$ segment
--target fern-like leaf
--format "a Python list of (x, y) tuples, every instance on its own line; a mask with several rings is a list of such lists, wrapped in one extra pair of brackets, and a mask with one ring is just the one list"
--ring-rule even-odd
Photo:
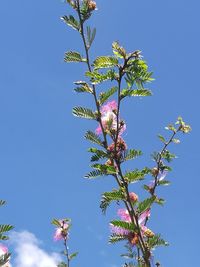
[(156, 235), (148, 239), (148, 244), (150, 248), (155, 248), (157, 246), (167, 246), (169, 245), (168, 242), (167, 242), (163, 239), (162, 239), (160, 235)]
[(113, 234), (112, 234), (109, 239), (109, 243), (112, 244), (114, 244), (118, 242), (123, 241), (127, 239), (127, 237), (123, 235)]
[(96, 117), (95, 113), (91, 110), (87, 108), (80, 107), (77, 107), (73, 108), (72, 112), (74, 116), (81, 117), (79, 118), (91, 119), (95, 120), (96, 118)]
[(124, 58), (125, 60), (126, 56), (126, 52), (124, 48), (120, 46), (118, 42), (113, 42), (112, 46), (113, 52), (116, 56), (120, 58)]
[(96, 29), (95, 27), (92, 31), (91, 29), (88, 25), (87, 28), (87, 48), (89, 49), (91, 46), (95, 38), (96, 34)]
[(137, 228), (132, 224), (134, 223), (131, 223), (119, 220), (115, 220), (111, 221), (111, 224), (114, 226), (125, 229), (126, 230), (133, 231)]
[(67, 16), (62, 16), (61, 18), (66, 24), (70, 26), (74, 29), (80, 31), (80, 25), (78, 21), (71, 15)]
[(104, 214), (105, 214), (108, 207), (111, 203), (111, 202), (116, 201), (124, 200), (125, 198), (123, 192), (120, 190), (114, 190), (110, 192), (104, 192), (102, 195), (100, 206), (101, 209)]
[(107, 68), (116, 67), (118, 64), (118, 59), (116, 57), (108, 56), (99, 56), (101, 57), (97, 57), (95, 61), (93, 63), (95, 71), (96, 70), (103, 68)]
[(114, 70), (108, 70), (108, 71), (104, 73), (100, 73), (97, 71), (90, 72), (88, 71), (84, 74), (91, 79), (91, 83), (95, 85), (96, 84), (98, 84), (108, 80), (109, 80), (113, 81), (112, 80), (116, 79), (117, 75)]
[(121, 92), (120, 96), (121, 98), (122, 99), (128, 96), (129, 97), (133, 96), (137, 97), (152, 96), (152, 92), (150, 90), (146, 89), (137, 89), (133, 90), (127, 89), (123, 89)]
[(148, 172), (149, 174), (151, 170), (147, 168), (144, 168), (144, 169), (140, 171), (141, 170), (135, 169), (134, 171), (128, 172), (125, 173), (125, 178), (128, 183), (134, 183), (138, 181), (143, 180), (146, 174), (147, 176)]
[(98, 135), (91, 131), (87, 131), (85, 135), (85, 138), (91, 142), (97, 144), (101, 146), (103, 146), (103, 142), (101, 140)]
[(105, 174), (105, 173), (99, 170), (95, 170), (93, 171), (92, 171), (85, 175), (84, 177), (88, 179), (92, 179), (98, 177), (106, 175)]
[(124, 157), (124, 161), (131, 160), (131, 159), (135, 159), (137, 157), (142, 155), (142, 151), (133, 149), (129, 149), (131, 150), (127, 150), (125, 153)]
[(137, 210), (138, 214), (141, 214), (147, 210), (150, 209), (151, 205), (155, 202), (156, 198), (157, 197), (153, 196), (151, 197), (146, 199), (138, 204), (138, 206)]
[(110, 88), (108, 91), (107, 91), (100, 94), (99, 103), (101, 105), (105, 103), (117, 90), (119, 88), (115, 87)]
[(64, 61), (67, 62), (87, 62), (87, 60), (80, 55), (81, 54), (75, 51), (69, 51), (65, 53)]

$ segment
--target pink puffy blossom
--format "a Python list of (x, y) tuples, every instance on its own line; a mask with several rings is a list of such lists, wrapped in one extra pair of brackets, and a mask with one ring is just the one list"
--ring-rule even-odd
[[(137, 244), (137, 243), (139, 239), (138, 235), (136, 232), (125, 229), (122, 227), (118, 227), (111, 224), (110, 225), (111, 232), (117, 235), (121, 235), (126, 237), (129, 240), (130, 244), (134, 245)], [(144, 235), (147, 237), (151, 237), (154, 235), (152, 231), (145, 226), (146, 221), (150, 216), (150, 210), (147, 210), (141, 214), (138, 219), (138, 221), (141, 231), (142, 235)], [(118, 214), (122, 221), (126, 222), (131, 223), (131, 219), (128, 210), (124, 209), (119, 209), (118, 212)]]
[(8, 248), (5, 246), (1, 244), (0, 245), (0, 256), (4, 255), (4, 254), (8, 253)]
[(118, 235), (122, 235), (125, 236), (129, 234), (130, 232), (130, 231), (120, 227), (115, 226), (111, 224), (110, 223), (110, 228), (111, 232)]
[[(117, 110), (117, 104), (115, 100), (113, 100), (102, 106), (100, 110), (101, 114), (101, 117), (102, 125), (105, 131), (106, 132), (110, 133), (110, 132), (118, 130), (117, 129), (117, 118), (116, 114)], [(120, 133), (120, 135), (125, 131), (126, 127), (126, 124), (125, 126), (124, 122), (120, 121), (119, 124), (120, 124), (118, 128), (120, 129), (119, 135)], [(100, 124), (96, 130), (96, 132), (98, 135), (102, 133), (102, 130)]]
[[(5, 246), (1, 244), (0, 245), (0, 257), (8, 253), (8, 248)], [(10, 265), (9, 260), (6, 264), (2, 265), (2, 267), (10, 267)]]
[(120, 217), (122, 221), (129, 222), (131, 222), (131, 219), (129, 213), (127, 209), (118, 209), (118, 212), (117, 213), (119, 217)]
[(54, 240), (57, 241), (65, 239), (67, 239), (68, 235), (69, 224), (64, 220), (59, 220), (60, 224), (60, 227), (56, 228), (56, 230), (54, 234)]

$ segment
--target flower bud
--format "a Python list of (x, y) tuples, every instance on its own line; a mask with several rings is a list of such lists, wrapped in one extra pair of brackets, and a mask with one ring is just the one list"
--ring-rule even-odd
[(91, 11), (95, 10), (97, 8), (96, 3), (95, 1), (88, 0), (88, 4), (87, 2), (88, 6), (88, 9)]
[(131, 201), (134, 202), (138, 201), (138, 195), (133, 192), (130, 192), (129, 195)]
[(150, 238), (154, 236), (154, 234), (151, 230), (147, 228), (144, 233), (146, 237), (149, 237)]
[(128, 239), (131, 245), (133, 245), (133, 246), (137, 244), (139, 240), (138, 234), (136, 233), (131, 233), (128, 235)]
[(151, 172), (154, 177), (158, 175), (159, 171), (157, 167), (154, 167), (151, 171)]

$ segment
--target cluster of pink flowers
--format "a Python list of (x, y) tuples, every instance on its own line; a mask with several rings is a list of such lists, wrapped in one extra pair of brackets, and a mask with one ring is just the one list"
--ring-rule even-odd
[[(111, 134), (116, 133), (117, 129), (117, 115), (116, 117), (117, 109), (117, 104), (115, 100), (108, 102), (107, 104), (102, 106), (100, 110), (101, 114), (101, 119), (104, 130), (106, 133)], [(126, 127), (125, 123), (122, 121), (120, 121), (118, 126), (120, 135), (125, 131)], [(100, 124), (96, 130), (96, 132), (98, 135), (102, 133), (102, 130)]]
[[(3, 256), (8, 253), (8, 248), (5, 246), (1, 244), (0, 245), (0, 257)], [(3, 267), (10, 267), (10, 265), (9, 260), (7, 263), (2, 266)]]
[[(127, 238), (131, 245), (135, 245), (138, 243), (138, 239), (139, 239), (138, 235), (136, 232), (125, 229), (121, 227), (117, 227), (111, 224), (110, 226), (111, 230), (111, 232), (115, 234), (124, 236)], [(154, 235), (152, 231), (145, 226), (146, 221), (150, 216), (150, 210), (146, 210), (146, 211), (142, 213), (139, 217), (138, 221), (141, 231), (142, 235), (149, 237), (151, 237)], [(131, 223), (131, 218), (127, 209), (119, 209), (118, 212), (117, 212), (122, 221), (126, 222)]]
[(56, 228), (54, 235), (54, 240), (57, 241), (62, 240), (66, 240), (68, 237), (69, 224), (65, 221), (67, 220), (62, 219), (64, 220), (60, 219), (62, 220), (59, 220), (60, 226)]

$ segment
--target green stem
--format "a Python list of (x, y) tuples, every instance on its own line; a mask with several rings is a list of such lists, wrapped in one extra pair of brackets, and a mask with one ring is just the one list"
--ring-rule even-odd
[(165, 143), (164, 146), (159, 154), (157, 161), (156, 160), (157, 166), (157, 174), (155, 176), (154, 185), (151, 191), (152, 196), (156, 195), (155, 194), (155, 191), (158, 184), (158, 179), (159, 173), (161, 169), (161, 165), (162, 159), (163, 154), (168, 146), (172, 141), (174, 137), (177, 133), (178, 130), (177, 130), (175, 131), (174, 131), (172, 135), (168, 141), (168, 142)]
[[(123, 76), (123, 71), (126, 67), (127, 63), (126, 59), (123, 66), (124, 67), (119, 67), (119, 71), (118, 90), (118, 104), (116, 117), (117, 121), (117, 128), (115, 142), (115, 152), (114, 150), (115, 158), (115, 162), (117, 166), (119, 173), (120, 176), (123, 183), (123, 185), (125, 189), (127, 197), (127, 199), (124, 203), (129, 213), (131, 220), (134, 225), (136, 225), (139, 236), (139, 245), (141, 249), (143, 256), (144, 259), (146, 263), (147, 267), (150, 267), (149, 254), (149, 250), (146, 248), (140, 228), (140, 226), (138, 220), (138, 216), (137, 216), (130, 199), (128, 186), (125, 180), (121, 169), (121, 165), (118, 159), (117, 154), (117, 146), (118, 138), (120, 130), (119, 125), (119, 115), (121, 99), (120, 100), (121, 87), (121, 83)], [(118, 183), (121, 188), (120, 183), (120, 182), (118, 182)]]
[[(86, 55), (86, 57), (88, 69), (91, 73), (92, 70), (90, 62), (90, 58), (88, 49), (85, 37), (84, 30), (84, 23), (81, 17), (80, 8), (80, 4), (79, 0), (77, 0), (77, 9), (80, 25), (81, 27), (80, 32), (84, 46), (85, 51)], [(100, 108), (96, 92), (96, 88), (95, 85), (92, 85), (93, 93), (94, 98), (98, 114), (99, 123), (103, 134), (104, 140), (104, 147), (107, 148), (108, 144), (106, 134), (104, 130), (101, 118), (101, 115)]]
[(67, 246), (67, 240), (65, 237), (64, 242), (65, 251), (67, 260), (67, 267), (70, 267), (70, 263), (69, 250)]

